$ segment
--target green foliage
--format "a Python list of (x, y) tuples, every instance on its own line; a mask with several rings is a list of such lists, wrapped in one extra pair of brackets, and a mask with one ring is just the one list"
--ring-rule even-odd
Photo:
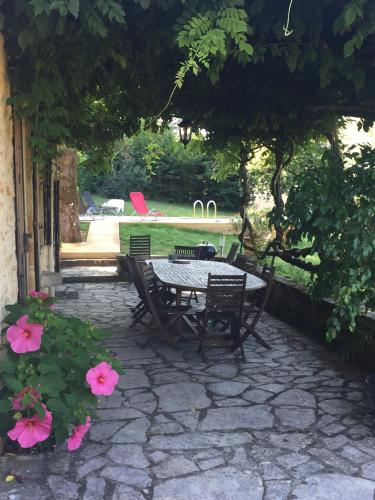
[(213, 160), (207, 153), (202, 153), (199, 140), (193, 141), (186, 150), (172, 132), (167, 130), (160, 134), (149, 131), (141, 131), (132, 137), (124, 140), (123, 145), (113, 160), (112, 168), (106, 172), (92, 173), (85, 168), (78, 168), (78, 181), (81, 191), (88, 190), (102, 195), (108, 198), (117, 198), (128, 199), (130, 191), (142, 191), (149, 198), (171, 202), (192, 204), (197, 198), (205, 202), (214, 199), (221, 210), (239, 210), (239, 184), (237, 176), (231, 176), (220, 182), (212, 179), (213, 169)]
[(318, 253), (321, 261), (314, 285), (314, 293), (316, 297), (331, 297), (335, 302), (335, 309), (328, 325), (327, 338), (333, 340), (342, 326), (351, 332), (355, 330), (357, 317), (361, 312), (375, 307), (375, 291), (374, 287), (375, 263), (375, 153), (369, 146), (363, 145), (358, 152), (352, 148), (341, 157), (338, 151), (334, 149), (325, 153), (321, 165), (310, 164), (299, 174), (289, 196), (286, 213), (285, 225), (293, 228), (288, 234), (290, 243), (296, 244), (304, 237), (312, 244), (310, 254)]
[(178, 33), (176, 39), (178, 46), (183, 49), (188, 49), (188, 58), (181, 66), (176, 78), (176, 83), (181, 89), (187, 70), (191, 69), (194, 74), (198, 74), (200, 66), (206, 69), (212, 82), (217, 82), (226, 59), (232, 54), (239, 63), (246, 64), (250, 59), (254, 50), (252, 45), (248, 40), (248, 34), (252, 33), (252, 29), (248, 23), (248, 16), (244, 8), (245, 4), (243, 0), (222, 0), (214, 6), (204, 2), (202, 11), (197, 12), (189, 6), (184, 10), (181, 17), (177, 19), (177, 24), (175, 28)]
[[(281, 186), (283, 194), (287, 194), (294, 183), (295, 178), (309, 166), (313, 168), (321, 164), (321, 158), (324, 152), (327, 148), (327, 144), (319, 139), (309, 139), (305, 142), (297, 146), (291, 161), (281, 173)], [(274, 172), (274, 157), (270, 150), (265, 148), (258, 154), (250, 164), (249, 171), (256, 192), (266, 196), (270, 194), (270, 188), (272, 176)]]
[[(21, 417), (30, 417), (37, 412), (40, 417), (44, 416), (42, 402), (53, 415), (51, 436), (40, 446), (48, 448), (55, 444), (60, 446), (72, 432), (73, 427), (85, 421), (86, 417), (97, 404), (97, 399), (86, 385), (85, 378), (88, 369), (103, 361), (109, 362), (117, 371), (121, 371), (120, 365), (101, 344), (107, 333), (75, 317), (64, 317), (54, 313), (50, 308), (54, 301), (53, 299), (34, 298), (28, 297), (25, 309), (18, 304), (5, 307), (9, 313), (5, 320), (8, 325), (13, 325), (22, 315), (27, 314), (29, 323), (37, 323), (44, 326), (40, 350), (17, 355), (6, 341), (3, 346), (4, 351), (0, 367), (0, 418), (0, 436), (6, 439), (6, 432), (10, 430)], [(27, 388), (34, 388), (42, 397), (31, 406), (29, 396), (25, 395), (22, 401), (24, 409), (14, 411), (11, 404), (16, 394)]]

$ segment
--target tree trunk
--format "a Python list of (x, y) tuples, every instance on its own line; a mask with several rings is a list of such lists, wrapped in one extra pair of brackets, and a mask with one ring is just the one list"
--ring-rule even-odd
[[(238, 237), (242, 247), (246, 248), (248, 250), (255, 251), (253, 227), (248, 216), (248, 209), (250, 205), (254, 200), (254, 192), (247, 165), (249, 160), (250, 153), (248, 149), (243, 148), (239, 154), (240, 161), (239, 166), (239, 172), (242, 191), (242, 201), (240, 213), (242, 220), (242, 228)], [(248, 233), (251, 241), (251, 246), (246, 242), (245, 237), (246, 233)]]
[(271, 193), (273, 197), (275, 209), (274, 207), (275, 214), (274, 221), (275, 230), (276, 234), (275, 239), (279, 244), (282, 244), (284, 237), (284, 230), (282, 226), (282, 219), (284, 212), (284, 202), (282, 197), (281, 176), (283, 169), (289, 164), (292, 159), (294, 151), (294, 143), (284, 139), (276, 139), (273, 149), (275, 160), (275, 168), (270, 187)]
[(61, 153), (56, 160), (59, 174), (60, 184), (60, 241), (72, 243), (77, 242), (81, 242), (81, 238), (79, 222), (79, 201), (77, 189), (77, 154), (75, 150), (67, 148), (62, 148)]

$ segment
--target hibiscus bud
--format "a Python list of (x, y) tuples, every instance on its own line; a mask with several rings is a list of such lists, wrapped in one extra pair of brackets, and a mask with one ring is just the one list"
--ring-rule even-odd
[(23, 416), (21, 412), (16, 412), (13, 417), (16, 420), (20, 420)]

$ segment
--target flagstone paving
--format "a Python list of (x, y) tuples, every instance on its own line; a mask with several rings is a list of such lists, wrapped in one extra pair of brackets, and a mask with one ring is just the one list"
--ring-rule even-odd
[[(72, 314), (89, 319), (111, 331), (112, 335), (107, 343), (123, 363), (125, 371), (113, 396), (104, 398), (97, 413), (101, 420), (94, 424), (84, 446), (74, 454), (61, 450), (44, 455), (0, 458), (1, 481), (0, 500), (69, 499), (100, 500), (197, 500), (259, 500), (343, 500), (375, 500), (375, 438), (374, 411), (364, 385), (364, 373), (341, 361), (310, 339), (284, 323), (266, 315), (259, 329), (274, 349), (268, 351), (251, 339), (246, 346), (247, 362), (219, 350), (210, 350), (212, 359), (204, 364), (192, 344), (182, 343), (177, 351), (156, 341), (144, 350), (139, 346), (145, 338), (140, 327), (129, 331), (130, 307), (136, 303), (135, 290), (122, 283), (79, 285), (79, 300), (62, 299), (59, 308), (64, 314)], [(4, 483), (4, 476), (11, 471), (21, 476), (23, 482)]]

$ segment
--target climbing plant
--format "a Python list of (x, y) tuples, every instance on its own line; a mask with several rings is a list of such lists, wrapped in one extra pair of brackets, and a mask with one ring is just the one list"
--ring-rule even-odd
[[(31, 143), (36, 160), (55, 156), (57, 146), (63, 143), (87, 150), (98, 165), (103, 155), (110, 156), (113, 141), (139, 129), (139, 120), (144, 117), (151, 128), (155, 126), (157, 117), (185, 116), (206, 129), (208, 141), (217, 148), (240, 153), (245, 205), (251, 198), (245, 165), (254, 145), (268, 147), (274, 158), (275, 174), (271, 189), (277, 204), (272, 219), (278, 230), (278, 245), (270, 250), (297, 264), (309, 249), (286, 248), (282, 233), (286, 221), (299, 206), (296, 202), (285, 207), (280, 202), (280, 172), (289, 167), (292, 148), (309, 138), (329, 132), (337, 115), (360, 116), (366, 126), (374, 119), (375, 55), (375, 3), (371, 0), (294, 0), (291, 10), (289, 1), (259, 0), (18, 0), (12, 2), (0, 0), (14, 109), (32, 124)], [(331, 280), (337, 283), (337, 290), (330, 289), (322, 275), (331, 258), (331, 253), (319, 251), (327, 262), (317, 268), (317, 287), (339, 299), (359, 304), (361, 294), (347, 291), (348, 282), (339, 267), (331, 266)], [(341, 173), (342, 186), (352, 185), (357, 191), (350, 206), (364, 218), (364, 212), (357, 202), (372, 181), (370, 168), (365, 168), (360, 185), (357, 176)], [(316, 240), (335, 249), (337, 259), (345, 263), (355, 239), (345, 238), (337, 228), (335, 241), (331, 240), (328, 229)], [(361, 289), (363, 304), (371, 304), (371, 294), (366, 277), (369, 264), (365, 258), (362, 265), (351, 273), (351, 286)], [(345, 229), (347, 214), (340, 207), (322, 212), (329, 226)], [(352, 322), (359, 309), (354, 305), (351, 313), (335, 316), (330, 325), (331, 338), (341, 320)], [(301, 193), (314, 195), (307, 175), (296, 184)], [(357, 234), (357, 248), (368, 248), (363, 230)], [(340, 198), (323, 189), (320, 195), (338, 205)], [(327, 158), (323, 164), (333, 184), (335, 174)], [(289, 243), (295, 245), (304, 235), (297, 232)]]

